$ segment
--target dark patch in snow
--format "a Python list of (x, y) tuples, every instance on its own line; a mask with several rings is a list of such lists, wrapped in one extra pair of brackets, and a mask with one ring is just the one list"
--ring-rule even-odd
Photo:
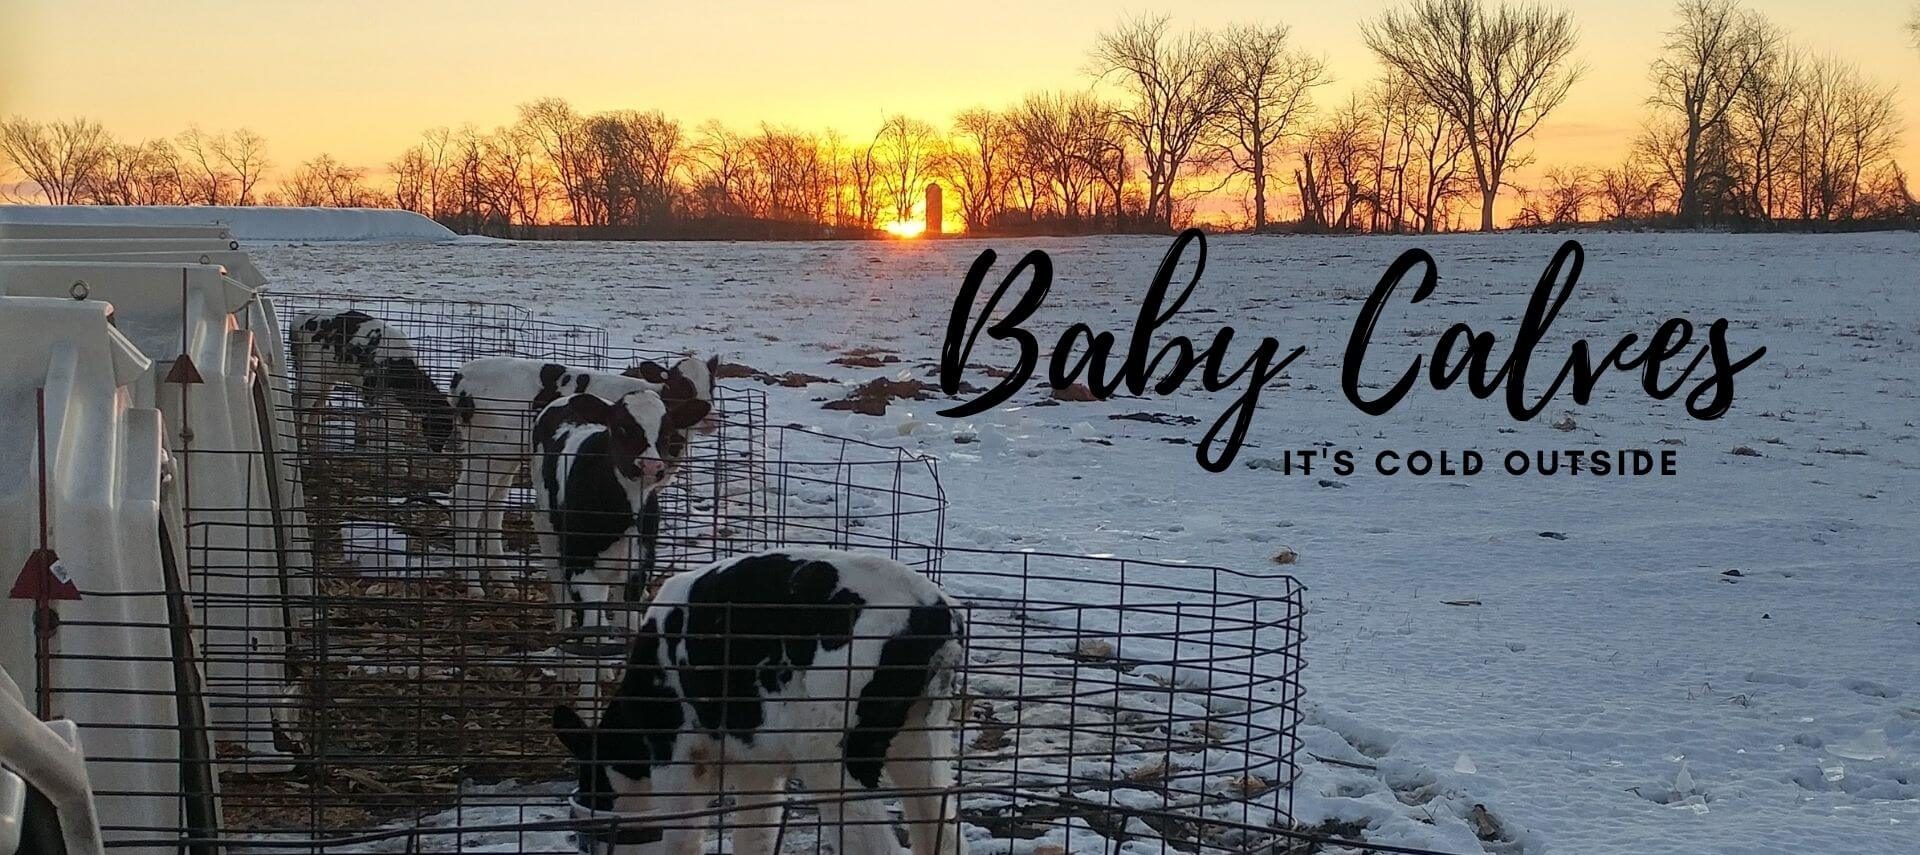
[(1146, 422), (1154, 424), (1176, 426), (1191, 426), (1197, 424), (1201, 421), (1197, 417), (1160, 413), (1137, 412), (1132, 413), (1108, 415), (1109, 420), (1125, 420)]

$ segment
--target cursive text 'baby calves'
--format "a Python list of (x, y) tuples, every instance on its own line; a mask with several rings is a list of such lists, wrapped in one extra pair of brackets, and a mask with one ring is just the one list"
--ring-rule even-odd
[[(1686, 350), (1694, 341), (1694, 324), (1682, 318), (1670, 318), (1659, 327), (1642, 351), (1630, 354), (1639, 336), (1627, 333), (1595, 364), (1587, 340), (1575, 341), (1556, 375), (1535, 400), (1528, 400), (1527, 377), (1530, 359), (1577, 283), (1584, 263), (1584, 250), (1570, 239), (1559, 248), (1540, 278), (1516, 333), (1512, 350), (1493, 367), (1496, 336), (1456, 322), (1437, 339), (1428, 364), (1428, 383), (1437, 390), (1445, 390), (1464, 375), (1472, 395), (1484, 399), (1504, 391), (1505, 405), (1514, 420), (1529, 421), (1541, 412), (1571, 377), (1573, 400), (1584, 405), (1589, 401), (1602, 373), (1610, 367), (1623, 371), (1640, 370), (1643, 390), (1658, 401), (1675, 395), (1705, 360), (1712, 366), (1685, 400), (1686, 411), (1697, 420), (1713, 420), (1725, 414), (1734, 400), (1734, 374), (1755, 363), (1766, 351), (1764, 346), (1737, 360), (1730, 358), (1726, 318), (1717, 319), (1708, 326), (1706, 345), (1671, 382), (1662, 382), (1661, 365)], [(1418, 356), (1383, 394), (1368, 399), (1360, 388), (1361, 369), (1380, 312), (1402, 278), (1417, 267), (1422, 268), (1419, 283), (1409, 302), (1417, 305), (1433, 293), (1438, 283), (1437, 264), (1428, 252), (1414, 248), (1401, 255), (1382, 276), (1353, 326), (1342, 366), (1342, 387), (1351, 404), (1374, 417), (1387, 413), (1413, 389), (1422, 362)], [(1566, 279), (1555, 288), (1564, 267)]]
[[(1204, 272), (1207, 242), (1198, 228), (1183, 231), (1169, 249), (1148, 288), (1131, 333), (1129, 347), (1117, 373), (1108, 372), (1116, 338), (1112, 332), (1096, 332), (1086, 323), (1071, 324), (1053, 347), (1047, 379), (1052, 389), (1064, 389), (1085, 373), (1087, 385), (1098, 398), (1107, 398), (1123, 385), (1134, 395), (1145, 394), (1155, 373), (1172, 357), (1164, 372), (1151, 387), (1154, 394), (1165, 396), (1177, 390), (1197, 366), (1202, 368), (1201, 383), (1208, 392), (1219, 392), (1247, 379), (1240, 393), (1216, 420), (1196, 447), (1196, 458), (1203, 468), (1216, 473), (1228, 469), (1244, 442), (1264, 388), (1306, 350), (1300, 346), (1275, 362), (1281, 345), (1273, 338), (1263, 338), (1250, 357), (1231, 373), (1225, 373), (1227, 353), (1236, 331), (1222, 326), (1202, 352), (1185, 336), (1174, 336), (1148, 358), (1155, 331), (1172, 319), (1186, 302)], [(940, 411), (940, 415), (959, 418), (982, 412), (1008, 399), (1028, 382), (1037, 364), (1039, 341), (1023, 325), (1040, 306), (1052, 283), (1053, 264), (1044, 251), (1030, 251), (1008, 272), (976, 318), (971, 317), (971, 307), (997, 255), (985, 249), (971, 267), (956, 297), (941, 352), (940, 381), (944, 393), (957, 395), (966, 364), (983, 327), (994, 341), (1014, 341), (1019, 349), (1017, 366), (994, 387), (959, 405)], [(1181, 292), (1168, 304), (1166, 290), (1188, 245), (1198, 244), (1194, 270)], [(1031, 277), (1021, 298), (997, 322), (987, 323), (1010, 288), (1031, 270)], [(1084, 339), (1086, 349), (1075, 358), (1075, 348)], [(1223, 431), (1228, 432), (1224, 445), (1217, 445)]]

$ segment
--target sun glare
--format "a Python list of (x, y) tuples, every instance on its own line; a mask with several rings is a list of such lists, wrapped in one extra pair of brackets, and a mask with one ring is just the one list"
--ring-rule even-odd
[(885, 226), (885, 231), (896, 237), (905, 238), (915, 238), (921, 236), (926, 228), (923, 221), (914, 221), (897, 221)]

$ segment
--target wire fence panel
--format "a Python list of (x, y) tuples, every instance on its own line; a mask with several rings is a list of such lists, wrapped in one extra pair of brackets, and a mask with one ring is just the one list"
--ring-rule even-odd
[[(614, 532), (586, 571), (554, 561), (555, 524), (535, 507), (530, 430), (536, 403), (515, 397), (470, 401), (471, 422), (437, 447), (423, 436), (420, 402), (347, 383), (318, 399), (262, 406), (282, 441), (266, 451), (195, 450), (189, 477), (233, 469), (291, 481), (296, 489), (193, 493), (218, 498), (188, 506), (184, 605), (204, 674), (252, 674), (244, 663), (277, 661), (285, 683), (266, 687), (208, 678), (201, 691), (215, 718), (248, 723), (215, 743), (221, 814), (176, 828), (109, 828), (117, 841), (186, 840), (231, 851), (571, 853), (598, 843), (635, 855), (674, 827), (697, 827), (704, 851), (745, 851), (771, 843), (787, 853), (860, 847), (836, 837), (871, 821), (904, 846), (916, 840), (929, 793), (909, 779), (937, 768), (953, 780), (935, 796), (975, 854), (1268, 852), (1289, 845), (1300, 718), (1304, 595), (1293, 578), (1173, 562), (946, 547), (943, 534), (948, 503), (933, 460), (904, 450), (791, 426), (768, 428), (765, 392), (720, 384), (712, 393), (716, 417), (673, 459), (671, 480), (643, 510), (570, 524)], [(619, 681), (668, 576), (758, 551), (822, 547), (890, 558), (936, 582), (956, 600), (966, 630), (953, 681), (916, 696), (929, 720), (899, 726), (901, 754), (878, 789), (814, 771), (767, 777), (763, 756), (706, 752), (700, 774), (734, 782), (726, 798), (654, 798), (680, 815), (621, 816), (631, 807), (578, 792), (580, 766), (554, 734), (554, 707), (567, 704), (594, 723), (614, 702)], [(610, 347), (599, 329), (538, 321), (519, 307), (390, 299), (275, 297), (282, 322), (356, 309), (402, 331), (420, 368), (443, 395), (462, 366), (479, 356), (512, 355), (610, 372), (679, 355)], [(759, 742), (839, 746), (859, 731), (848, 723), (890, 637), (852, 632), (830, 646), (816, 628), (901, 625), (878, 604), (840, 618), (829, 608), (795, 619), (767, 606), (726, 616), (721, 634), (683, 633), (688, 646), (771, 644), (775, 657), (818, 643), (805, 668), (806, 704), (763, 706)], [(759, 696), (800, 677), (761, 662), (744, 662)]]

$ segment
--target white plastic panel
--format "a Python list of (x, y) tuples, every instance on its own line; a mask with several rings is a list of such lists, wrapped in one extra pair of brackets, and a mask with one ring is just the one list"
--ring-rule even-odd
[[(251, 329), (272, 329), (269, 312), (252, 291), (221, 275), (217, 265), (145, 264), (87, 261), (0, 261), (0, 294), (65, 297), (75, 282), (86, 282), (89, 303), (112, 303), (117, 328), (157, 363), (150, 378), (132, 388), (135, 404), (158, 407), (168, 425), (165, 444), (179, 467), (193, 585), (201, 646), (213, 652), (205, 676), (216, 739), (258, 758), (280, 755), (273, 743), (271, 706), (284, 698), (285, 614), (275, 605), (307, 590), (303, 552), (282, 553), (276, 548), (300, 520), (289, 510), (276, 521), (272, 509), (300, 508), (290, 472), (269, 485), (265, 452), (278, 425), (260, 426), (253, 383), (277, 384), (259, 371), (278, 362), (278, 348), (256, 338)], [(183, 385), (162, 381), (182, 353), (190, 357), (204, 383)], [(281, 390), (268, 396), (271, 403), (286, 399)]]
[[(0, 296), (0, 425), (0, 558), (0, 579), (8, 589), (26, 556), (39, 545), (42, 517), (39, 397), (45, 395), (45, 520), (49, 544), (85, 596), (52, 604), (61, 624), (50, 640), (49, 717), (70, 719), (84, 731), (88, 748), (99, 759), (86, 766), (97, 792), (99, 813), (121, 828), (181, 826), (178, 708), (159, 539), (160, 414), (135, 407), (128, 387), (150, 378), (153, 364), (107, 322), (108, 306), (99, 302)], [(29, 631), (0, 632), (0, 667), (21, 679), (24, 703), (35, 706), (41, 691), (34, 634)], [(30, 600), (0, 599), (0, 627), (32, 628), (36, 608)]]

